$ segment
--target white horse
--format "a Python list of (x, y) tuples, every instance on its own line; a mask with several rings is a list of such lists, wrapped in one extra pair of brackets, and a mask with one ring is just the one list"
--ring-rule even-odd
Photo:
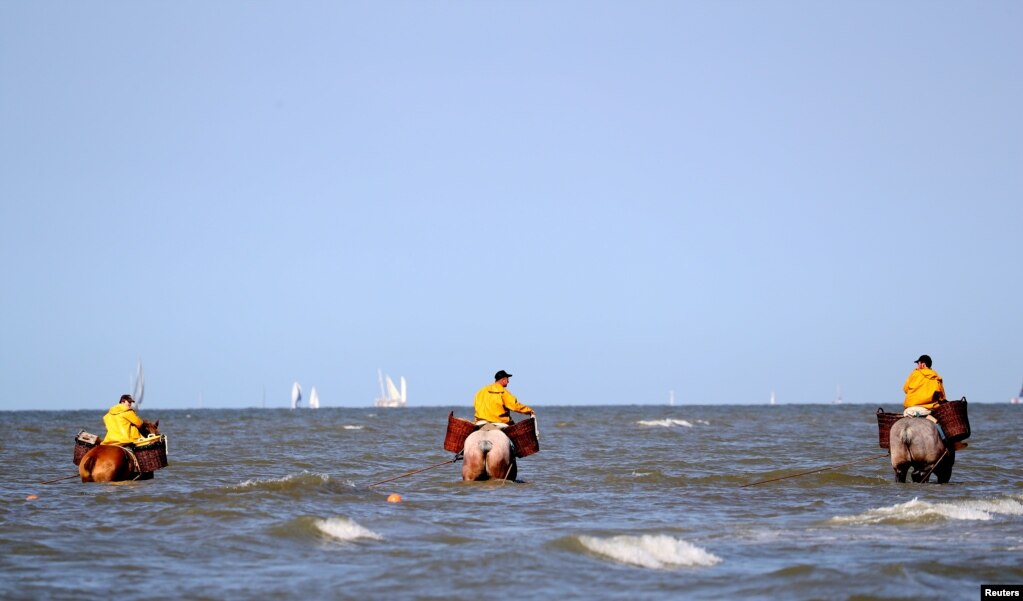
[(511, 440), (502, 432), (501, 428), (488, 424), (475, 431), (466, 438), (463, 453), (462, 480), (485, 480), (494, 479), (515, 480), (517, 473), (517, 466)]
[(917, 482), (926, 481), (932, 472), (936, 475), (938, 483), (949, 483), (955, 458), (954, 445), (946, 447), (939, 435), (936, 424), (926, 419), (918, 417), (904, 417), (893, 424), (890, 431), (889, 441), (891, 460), (897, 482), (905, 482), (908, 471), (912, 468), (912, 481)]

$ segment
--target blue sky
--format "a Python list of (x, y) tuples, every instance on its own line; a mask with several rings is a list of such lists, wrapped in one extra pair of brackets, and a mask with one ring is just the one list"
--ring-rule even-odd
[(531, 405), (665, 403), (674, 389), (677, 404), (765, 403), (773, 390), (781, 404), (844, 401), (896, 407), (916, 356), (931, 354), (951, 396), (1005, 403), (1023, 381), (1020, 257), (1023, 216), (1023, 5), (1017, 2), (287, 2), (258, 2), (5, 2), (0, 13), (0, 410), (106, 408), (124, 391), (139, 357), (146, 368), (146, 408), (260, 406), (287, 406), (292, 381), (317, 388), (323, 406), (367, 406), (377, 394), (377, 369), (409, 380), (410, 405), (469, 405), (474, 391), (506, 368), (519, 399)]

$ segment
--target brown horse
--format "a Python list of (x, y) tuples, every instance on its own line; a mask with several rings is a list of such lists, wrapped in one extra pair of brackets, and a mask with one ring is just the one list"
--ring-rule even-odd
[(926, 419), (918, 417), (904, 417), (893, 424), (889, 434), (891, 461), (897, 482), (905, 482), (908, 472), (913, 469), (911, 476), (914, 483), (929, 480), (932, 471), (937, 478), (937, 483), (946, 483), (950, 480), (955, 457), (955, 446), (952, 442), (947, 446), (942, 440), (934, 423)]
[(485, 426), (466, 437), (464, 448), (464, 461), (462, 469), (462, 480), (485, 480), (494, 479), (515, 480), (517, 473), (517, 466), (510, 439), (497, 427), (492, 428)]
[[(153, 472), (139, 472), (138, 463), (131, 451), (116, 445), (105, 445), (101, 444), (92, 448), (83, 456), (79, 466), (79, 473), (83, 482), (113, 482), (131, 480), (145, 480), (153, 478)], [(143, 420), (143, 426), (139, 429), (143, 436), (159, 435), (159, 419), (155, 422), (150, 422)]]

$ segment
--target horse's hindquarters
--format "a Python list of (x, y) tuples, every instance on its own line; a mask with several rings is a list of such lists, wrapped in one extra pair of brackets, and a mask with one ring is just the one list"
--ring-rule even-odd
[(936, 475), (939, 483), (949, 482), (954, 461), (954, 451), (945, 446), (934, 423), (924, 418), (906, 417), (897, 421), (891, 428), (889, 440), (890, 446), (891, 462), (897, 482), (905, 482), (907, 475), (912, 469), (914, 482), (929, 479), (931, 472)]
[(479, 430), (469, 435), (466, 439), (463, 451), (463, 459), (462, 476), (463, 480), (512, 479), (516, 478), (516, 466), (509, 438), (499, 429)]

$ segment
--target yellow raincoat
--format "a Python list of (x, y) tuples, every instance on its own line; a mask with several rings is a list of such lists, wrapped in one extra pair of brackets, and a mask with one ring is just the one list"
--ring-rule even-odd
[(906, 395), (904, 403), (905, 408), (918, 406), (928, 409), (932, 409), (938, 405), (934, 396), (937, 391), (939, 400), (945, 400), (945, 392), (942, 379), (935, 371), (929, 368), (914, 369), (909, 376), (903, 388)]
[(474, 400), (475, 416), (476, 421), (483, 420), (494, 423), (501, 423), (508, 424), (512, 423), (509, 413), (513, 411), (521, 413), (534, 413), (530, 407), (520, 404), (515, 396), (503, 386), (496, 382), (480, 389), (477, 393)]
[(103, 418), (107, 431), (106, 435), (101, 444), (122, 445), (132, 443), (141, 437), (138, 427), (142, 426), (143, 422), (133, 409), (123, 404), (119, 403), (112, 407)]

